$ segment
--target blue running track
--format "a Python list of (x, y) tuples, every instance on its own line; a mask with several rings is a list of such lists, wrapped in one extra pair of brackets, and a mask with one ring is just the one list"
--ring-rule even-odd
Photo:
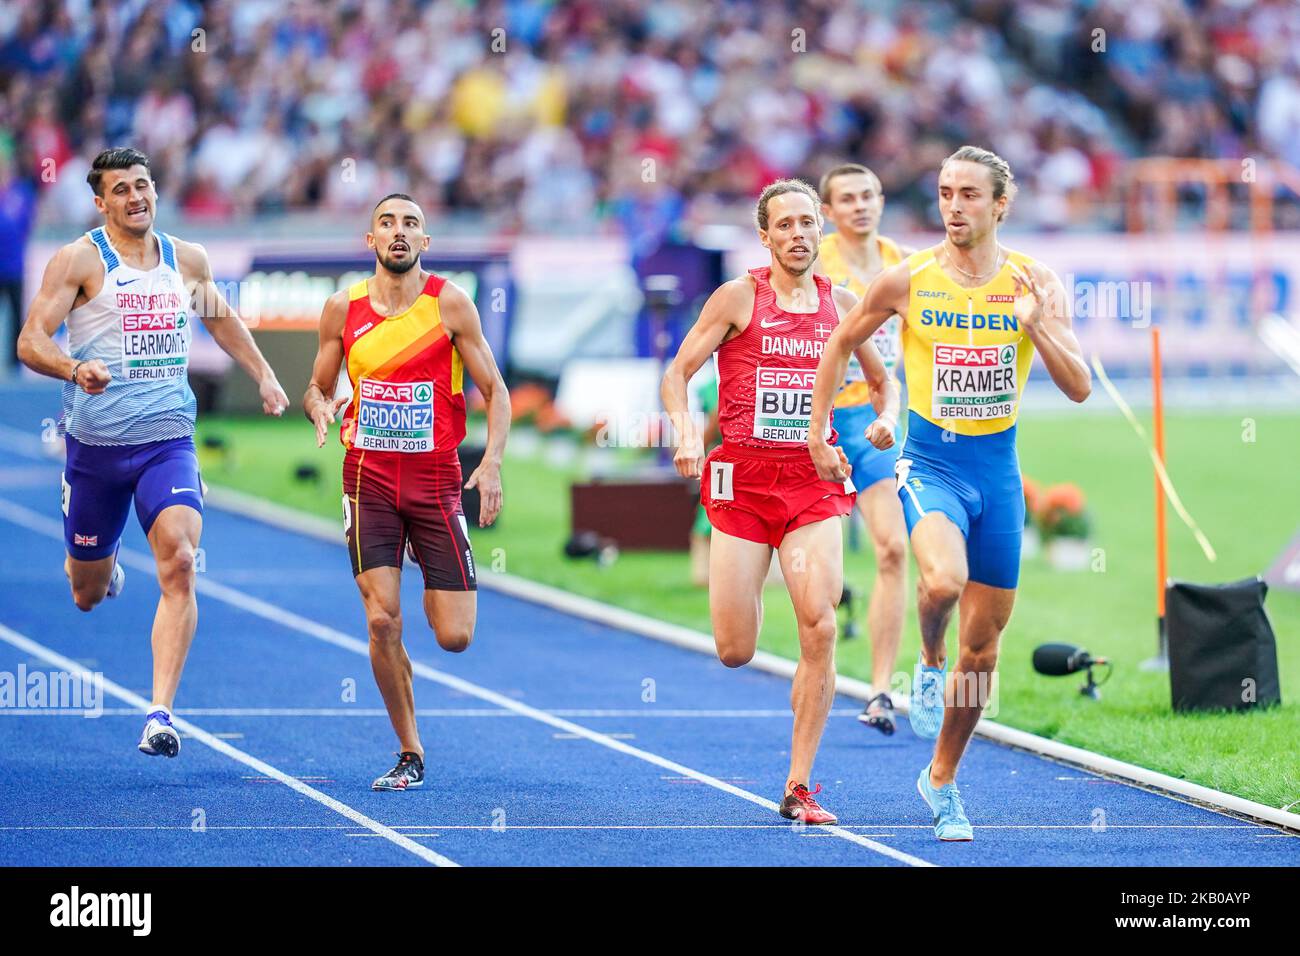
[[(146, 544), (133, 517), (123, 543), (128, 579), (123, 595), (84, 615), (72, 605), (61, 567), (58, 460), (41, 454), (41, 418), (55, 414), (56, 393), (43, 387), (0, 391), (6, 453), (0, 465), (0, 671), (51, 672), (66, 658), (106, 678), (103, 713), (96, 718), (32, 709), (0, 708), (0, 865), (737, 865), (1149, 865), (1248, 866), (1300, 864), (1300, 840), (1281, 831), (1223, 815), (978, 739), (963, 763), (961, 785), (977, 838), (970, 844), (939, 844), (913, 783), (932, 746), (903, 727), (890, 739), (856, 723), (857, 701), (837, 698), (816, 766), (822, 802), (842, 819), (837, 830), (795, 827), (775, 815), (790, 745), (789, 682), (753, 669), (731, 671), (705, 656), (483, 588), (475, 644), (461, 656), (439, 651), (421, 616), (419, 574), (405, 574), (406, 642), (413, 661), (429, 778), (421, 791), (374, 794), (368, 783), (393, 764), (394, 739), (369, 670), (362, 613), (343, 548), (210, 507), (205, 521), (198, 630), (178, 699), (184, 742), (178, 759), (145, 758), (135, 750), (150, 682), (149, 630), (158, 595)], [(647, 679), (654, 681), (654, 702), (642, 701)]]

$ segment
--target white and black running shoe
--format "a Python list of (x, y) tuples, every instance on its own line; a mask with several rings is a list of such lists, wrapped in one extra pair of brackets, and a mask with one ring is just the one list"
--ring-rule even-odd
[(889, 694), (883, 692), (876, 695), (869, 700), (864, 710), (857, 718), (859, 722), (875, 728), (887, 736), (895, 732), (895, 720), (893, 704)]
[(397, 766), (373, 782), (372, 789), (379, 791), (401, 791), (421, 787), (424, 779), (424, 767), (422, 759), (419, 754), (412, 752), (400, 752)]
[(152, 711), (147, 717), (146, 724), (138, 746), (139, 751), (150, 756), (165, 756), (171, 758), (177, 757), (180, 747), (180, 736), (172, 725), (170, 716), (166, 711)]

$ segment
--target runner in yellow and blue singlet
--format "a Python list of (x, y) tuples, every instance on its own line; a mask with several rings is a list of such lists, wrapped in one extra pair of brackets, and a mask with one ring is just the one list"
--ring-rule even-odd
[[(920, 577), (917, 602), (921, 649), (914, 673), (908, 721), (916, 735), (936, 740), (933, 756), (917, 777), (916, 788), (932, 813), (936, 838), (946, 841), (970, 841), (974, 834), (955, 781), (959, 764), (992, 691), (1000, 638), (1015, 605), (1024, 504), (1015, 443), (1019, 401), (1035, 354), (1056, 386), (1075, 403), (1091, 394), (1090, 373), (1074, 333), (1064, 285), (1056, 274), (1028, 256), (1002, 247), (996, 234), (1015, 194), (1014, 176), (1004, 159), (979, 147), (963, 146), (945, 160), (938, 174), (938, 208), (947, 233), (943, 241), (880, 273), (826, 343), (814, 385), (808, 444), (819, 478), (834, 481), (848, 472), (847, 458), (820, 438), (851, 353), (896, 313), (903, 318), (903, 358), (909, 394), (908, 437), (897, 462), (897, 484)], [(959, 655), (949, 680), (946, 631), (960, 602)]]
[[(1034, 259), (1007, 249), (1000, 269), (983, 285), (971, 289), (957, 285), (936, 262), (937, 246), (907, 257), (911, 278), (907, 318), (903, 331), (904, 363), (909, 386), (908, 437), (896, 463), (896, 481), (910, 534), (927, 512), (942, 512), (965, 536), (969, 580), (1008, 590), (1017, 587), (1024, 516), (1024, 497), (1015, 443), (1019, 402), (1033, 357), (1033, 344), (1013, 313), (1017, 282), (1033, 265)], [(977, 440), (955, 442), (954, 436), (969, 436)]]

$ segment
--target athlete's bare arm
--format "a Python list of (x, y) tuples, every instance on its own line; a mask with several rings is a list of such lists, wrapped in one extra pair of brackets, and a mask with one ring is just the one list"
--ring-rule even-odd
[(697, 320), (683, 340), (676, 355), (666, 370), (661, 385), (661, 399), (677, 433), (679, 445), (674, 458), (675, 467), (682, 477), (697, 478), (701, 476), (704, 453), (702, 438), (690, 415), (687, 392), (688, 382), (723, 342), (744, 330), (752, 312), (755, 292), (753, 281), (748, 275), (726, 282), (715, 291), (706, 302)]
[(1074, 402), (1083, 402), (1091, 393), (1091, 377), (1079, 343), (1073, 331), (1069, 306), (1063, 284), (1051, 269), (1036, 263), (1028, 270), (1016, 269), (1016, 299), (1013, 309), (1015, 316), (1034, 344), (1055, 384)]
[(201, 245), (176, 239), (175, 243), (178, 265), (191, 299), (191, 307), (200, 318), (219, 346), (239, 364), (258, 386), (265, 414), (280, 416), (288, 406), (288, 399), (243, 321), (227, 301), (215, 284), (206, 250)]
[(39, 290), (33, 300), (17, 343), (17, 357), (28, 367), (41, 374), (69, 381), (76, 366), (78, 385), (92, 395), (103, 392), (111, 380), (111, 373), (102, 360), (77, 363), (54, 342), (52, 337), (73, 309), (98, 293), (101, 281), (99, 256), (90, 240), (83, 237), (58, 250), (46, 267)]
[(350, 395), (333, 399), (343, 359), (343, 333), (346, 320), (348, 295), (345, 289), (331, 295), (324, 305), (318, 328), (318, 351), (314, 360), (311, 378), (303, 399), (303, 409), (306, 416), (315, 426), (318, 448), (323, 446), (328, 435), (329, 426), (334, 420), (339, 410), (350, 400)]
[(466, 483), (465, 488), (479, 488), (481, 503), (479, 521), (480, 528), (494, 523), (502, 507), (500, 469), (511, 421), (510, 401), (506, 386), (484, 334), (477, 309), (470, 297), (452, 282), (446, 282), (439, 297), (441, 319), (471, 379), (484, 397), (487, 408), (487, 444), (481, 463)]
[[(878, 449), (886, 450), (894, 445), (893, 433), (898, 420), (901, 391), (897, 380), (889, 373), (879, 352), (869, 338), (852, 351), (862, 369), (871, 394), (872, 405), (878, 415), (866, 431), (866, 438)], [(859, 301), (855, 294), (845, 288), (836, 288), (834, 292), (836, 307), (842, 319)]]
[[(873, 407), (877, 413), (878, 419), (885, 413), (886, 395), (876, 393), (873, 389), (872, 398)], [(901, 256), (905, 259), (919, 250), (903, 243), (897, 243)], [(899, 400), (901, 404), (901, 390), (896, 379), (891, 377), (890, 381), (895, 389), (899, 392)], [(877, 446), (886, 449), (893, 445), (891, 427), (891, 436), (889, 445)], [(898, 412), (893, 417), (893, 425), (897, 424)]]
[[(836, 392), (847, 370), (849, 356), (868, 344), (870, 351), (858, 354), (870, 383), (870, 365), (879, 365), (877, 376), (884, 371), (879, 355), (868, 340), (894, 313), (905, 317), (910, 286), (910, 268), (903, 262), (884, 271), (869, 285), (863, 299), (851, 308), (828, 339), (819, 364), (814, 385), (809, 433), (810, 452), (819, 474), (825, 480), (842, 480), (849, 475), (848, 466), (842, 452), (828, 445), (824, 438), (827, 422)], [(886, 386), (878, 379), (872, 386), (873, 406)], [(896, 390), (893, 397), (896, 423), (898, 397)], [(868, 361), (861, 361), (864, 353)]]

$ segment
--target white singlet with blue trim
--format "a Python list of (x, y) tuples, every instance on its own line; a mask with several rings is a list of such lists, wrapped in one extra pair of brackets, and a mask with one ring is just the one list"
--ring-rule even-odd
[(98, 249), (105, 271), (102, 288), (94, 298), (71, 311), (66, 321), (71, 355), (77, 361), (103, 360), (113, 377), (105, 392), (92, 396), (69, 381), (63, 390), (63, 427), (75, 439), (89, 445), (135, 445), (193, 435), (197, 402), (188, 382), (188, 359), (193, 332), (188, 298), (176, 259), (174, 240), (158, 231), (159, 264), (148, 271), (129, 266), (111, 245), (102, 226), (87, 233)]

